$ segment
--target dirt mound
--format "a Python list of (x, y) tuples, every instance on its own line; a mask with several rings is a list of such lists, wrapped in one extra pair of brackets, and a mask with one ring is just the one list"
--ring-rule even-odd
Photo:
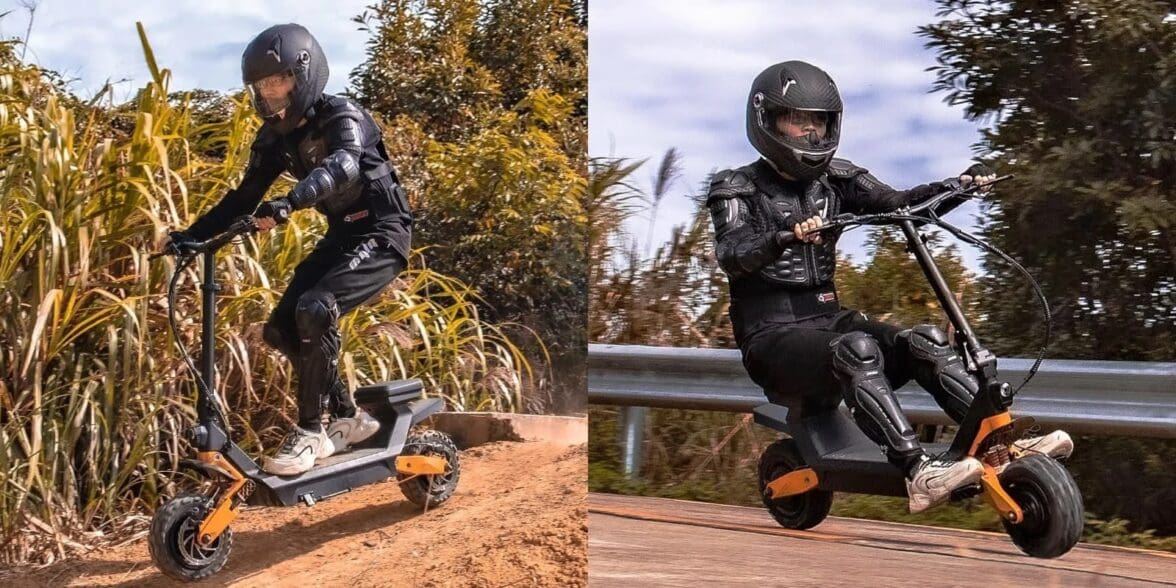
[[(261, 586), (514, 586), (587, 586), (586, 448), (535, 442), (499, 442), (462, 451), (462, 477), (454, 497), (446, 505), (424, 512), (405, 500), (395, 482), (383, 482), (322, 502), (312, 508), (249, 508), (234, 523), (234, 548), (226, 568), (203, 585)], [(7, 586), (170, 586), (174, 584), (156, 570), (149, 557), (145, 540), (124, 547), (89, 554), (84, 558), (5, 578)]]

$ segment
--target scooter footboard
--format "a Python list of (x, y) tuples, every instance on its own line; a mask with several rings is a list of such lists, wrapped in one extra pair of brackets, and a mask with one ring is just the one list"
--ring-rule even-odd
[(753, 419), (755, 423), (786, 434), (790, 434), (790, 429), (787, 423), (789, 411), (787, 407), (776, 404), (768, 403), (758, 406), (753, 409)]
[(408, 402), (408, 408), (411, 412), (411, 424), (416, 424), (436, 413), (444, 411), (444, 401), (439, 398), (425, 398)]
[(436, 398), (416, 398), (364, 406), (374, 411), (381, 424), (379, 433), (349, 451), (318, 460), (313, 469), (299, 476), (283, 477), (260, 473), (255, 479), (259, 487), (250, 499), (250, 505), (292, 505), (299, 501), (309, 504), (360, 486), (396, 476), (395, 459), (403, 449), (411, 427), (444, 408), (444, 401)]

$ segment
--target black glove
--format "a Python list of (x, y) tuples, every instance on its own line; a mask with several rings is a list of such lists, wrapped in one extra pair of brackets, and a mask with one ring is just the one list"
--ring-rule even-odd
[(162, 250), (166, 253), (170, 253), (177, 254), (182, 253), (189, 249), (188, 245), (197, 241), (187, 231), (170, 231), (168, 234), (168, 240), (164, 245)]
[(284, 224), (289, 220), (289, 216), (293, 209), (292, 205), (288, 199), (284, 197), (264, 202), (258, 207), (253, 216), (256, 218), (264, 218), (269, 217), (275, 220), (277, 224)]
[[(987, 183), (995, 179), (997, 173), (985, 164), (981, 163), (974, 163), (960, 175), (960, 189), (968, 189), (976, 182)], [(985, 193), (990, 192), (992, 188), (991, 186), (980, 187), (980, 192)]]

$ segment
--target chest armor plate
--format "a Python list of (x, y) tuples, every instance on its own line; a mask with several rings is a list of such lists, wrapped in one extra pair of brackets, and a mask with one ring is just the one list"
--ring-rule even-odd
[[(805, 287), (827, 284), (832, 280), (836, 263), (836, 234), (824, 233), (821, 244), (812, 244), (796, 241), (786, 247), (780, 257), (759, 271), (759, 276), (766, 282), (779, 285)], [(808, 185), (804, 193), (799, 193), (782, 185), (759, 185), (772, 209), (772, 224), (779, 230), (788, 230), (796, 223), (817, 215), (829, 220), (840, 212), (839, 199), (829, 186), (821, 181), (814, 181)]]

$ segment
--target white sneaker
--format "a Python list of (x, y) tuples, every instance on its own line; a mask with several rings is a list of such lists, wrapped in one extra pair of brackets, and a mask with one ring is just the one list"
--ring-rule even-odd
[(337, 453), (345, 450), (349, 447), (365, 440), (375, 434), (380, 426), (380, 422), (357, 406), (355, 418), (335, 418), (329, 423), (326, 433), (333, 446), (333, 451)]
[(1074, 446), (1072, 439), (1065, 431), (1057, 430), (1047, 435), (1020, 439), (1012, 443), (1013, 453), (1018, 454), (1018, 457), (1032, 453), (1043, 454), (1055, 459), (1062, 459), (1067, 458), (1072, 454)]
[(286, 476), (301, 474), (313, 468), (316, 459), (328, 457), (334, 453), (334, 448), (327, 435), (321, 428), (317, 431), (310, 431), (296, 426), (287, 436), (282, 446), (275, 456), (262, 458), (262, 469), (270, 474)]
[(907, 482), (910, 513), (918, 513), (924, 511), (947, 500), (953, 490), (979, 481), (984, 471), (980, 461), (970, 456), (958, 461), (950, 461), (937, 458), (925, 460), (917, 466), (911, 478)]

